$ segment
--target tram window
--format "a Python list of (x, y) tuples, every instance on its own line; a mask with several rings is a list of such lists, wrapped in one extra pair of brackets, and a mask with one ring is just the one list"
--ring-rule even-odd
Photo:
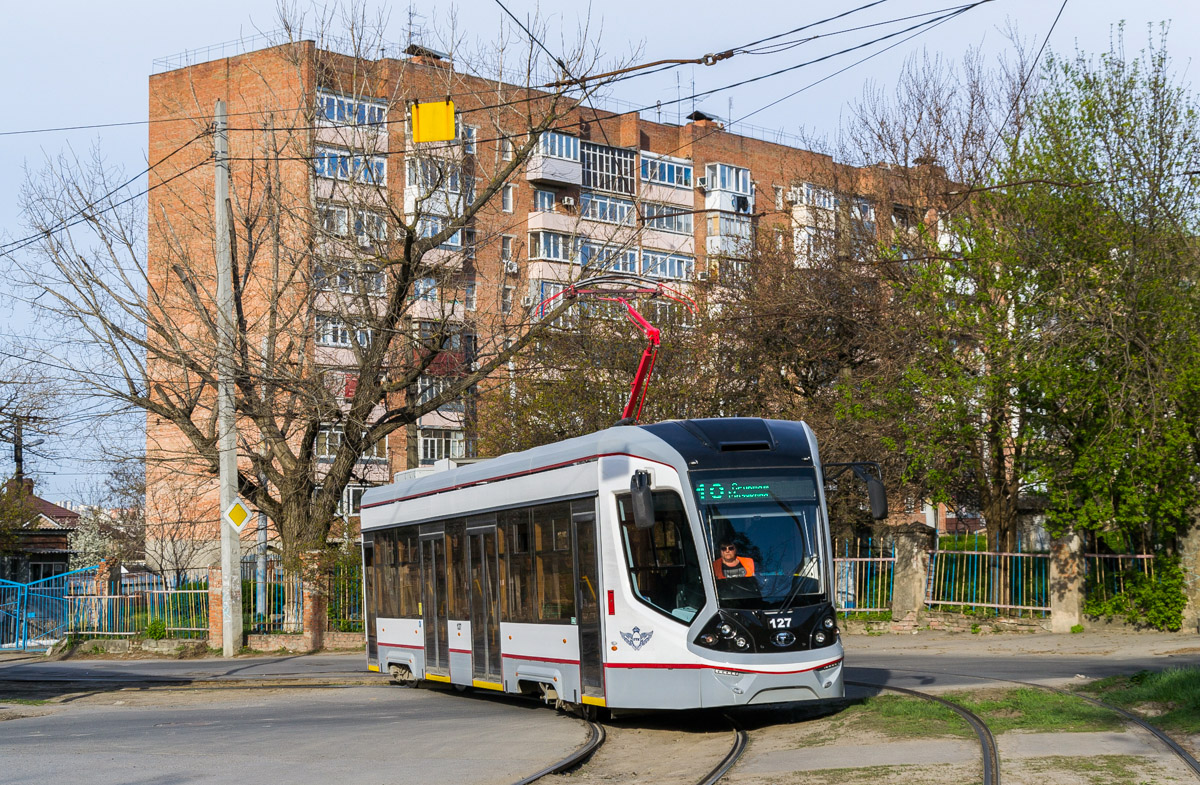
[(533, 554), (531, 547), (531, 533), (530, 510), (510, 510), (499, 515), (504, 524), (506, 541), (509, 546), (508, 561), (509, 604), (507, 621), (532, 621), (536, 619), (534, 608), (535, 597), (534, 592)]
[(395, 617), (404, 618), (414, 618), (420, 616), (420, 571), (418, 539), (415, 533), (396, 537), (398, 549), (395, 566), (396, 584), (393, 594), (395, 598)]
[(466, 580), (464, 571), (465, 567), (466, 551), (464, 546), (465, 534), (465, 519), (457, 519), (446, 523), (446, 560), (450, 578), (447, 583), (447, 610), (448, 618), (463, 619), (469, 615), (465, 593)]
[(618, 497), (618, 509), (626, 560), (634, 592), (640, 601), (683, 622), (691, 622), (705, 602), (701, 571), (689, 522), (679, 495), (672, 491), (655, 491), (654, 495), (655, 523), (651, 528), (638, 529), (634, 524), (629, 494)]
[(575, 616), (574, 575), (570, 547), (570, 506), (568, 502), (533, 507), (533, 517), (536, 552), (536, 572), (539, 590), (538, 617), (539, 621), (568, 621)]

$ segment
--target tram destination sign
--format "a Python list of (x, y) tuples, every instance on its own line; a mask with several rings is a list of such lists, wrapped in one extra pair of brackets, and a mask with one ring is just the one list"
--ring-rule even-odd
[(815, 482), (812, 477), (798, 473), (764, 473), (760, 471), (712, 471), (710, 472), (694, 472), (693, 487), (700, 502), (753, 502), (773, 499), (794, 500), (812, 500), (816, 498)]

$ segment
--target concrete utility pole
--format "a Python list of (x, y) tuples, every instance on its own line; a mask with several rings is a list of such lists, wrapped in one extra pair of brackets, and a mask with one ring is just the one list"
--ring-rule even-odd
[(218, 377), (217, 404), (219, 463), (222, 595), (222, 656), (231, 657), (240, 649), (242, 637), (240, 535), (223, 515), (237, 499), (237, 463), (234, 394), (233, 336), (234, 332), (232, 262), (230, 242), (231, 210), (229, 195), (230, 176), (225, 102), (217, 99), (215, 113), (215, 249), (217, 269), (217, 365)]

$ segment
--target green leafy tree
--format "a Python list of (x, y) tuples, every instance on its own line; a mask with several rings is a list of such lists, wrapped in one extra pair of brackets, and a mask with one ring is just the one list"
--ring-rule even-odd
[(1024, 275), (1036, 299), (1030, 314), (1038, 340), (1025, 381), (1035, 422), (1032, 459), (1049, 499), (1049, 520), (1054, 529), (1083, 528), (1142, 545), (1173, 543), (1197, 501), (1197, 391), (1200, 387), (1200, 265), (1196, 245), (1200, 181), (1193, 173), (1200, 167), (1200, 129), (1195, 98), (1173, 72), (1164, 37), (1136, 57), (1127, 57), (1119, 45), (1098, 57), (1050, 58), (1045, 71), (1044, 86), (1030, 119), (1031, 126), (1002, 177), (1018, 184), (996, 198), (1004, 218), (1003, 253)]

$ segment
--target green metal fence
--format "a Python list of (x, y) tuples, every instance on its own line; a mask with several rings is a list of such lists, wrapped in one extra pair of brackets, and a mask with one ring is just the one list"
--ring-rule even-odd
[(364, 630), (362, 565), (360, 561), (337, 563), (326, 580), (327, 605), (327, 631), (360, 632)]

